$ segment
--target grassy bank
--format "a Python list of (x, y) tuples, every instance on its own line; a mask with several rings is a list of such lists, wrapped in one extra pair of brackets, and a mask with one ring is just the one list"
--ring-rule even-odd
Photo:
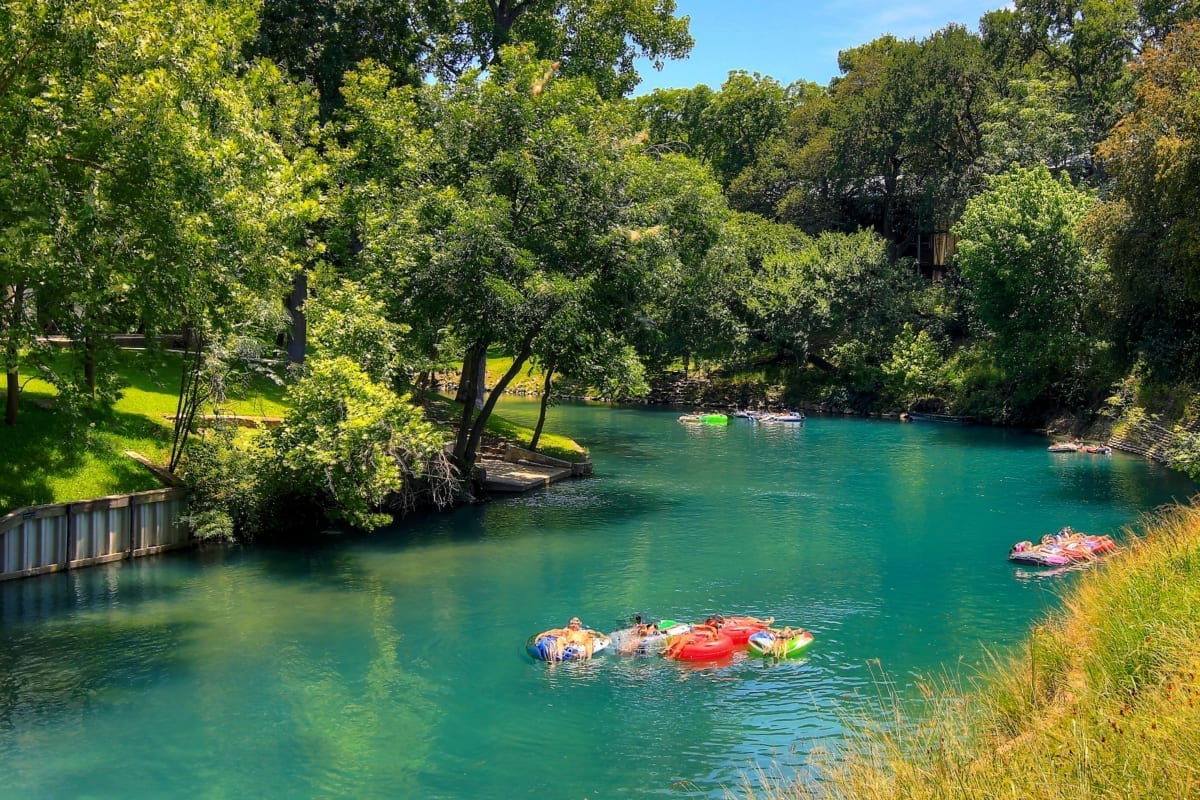
[[(162, 484), (141, 465), (124, 455), (126, 450), (138, 451), (161, 465), (169, 459), (172, 422), (167, 418), (175, 413), (181, 363), (178, 355), (123, 351), (117, 354), (117, 377), (121, 395), (110, 410), (82, 410), (74, 417), (56, 407), (56, 387), (37, 377), (24, 374), (18, 425), (0, 427), (0, 515), (26, 505), (72, 501), (157, 488)], [(289, 409), (282, 386), (260, 376), (232, 389), (220, 408), (221, 413), (254, 416), (283, 416)], [(550, 455), (578, 462), (587, 456), (581, 447), (567, 437), (544, 432), (538, 449)], [(493, 415), (487, 426), (490, 433), (527, 446), (533, 431)], [(446, 401), (436, 412), (439, 419), (457, 420), (461, 409)], [(61, 368), (68, 368), (64, 355)], [(212, 413), (211, 405), (201, 413)]]
[(748, 793), (753, 797), (878, 799), (911, 798), (1182, 798), (1200, 796), (1200, 511), (1193, 505), (1165, 511), (1130, 548), (1089, 573), (1065, 596), (1063, 609), (1032, 631), (1026, 646), (1016, 655), (998, 659), (991, 672), (966, 686), (942, 685), (928, 688), (929, 715), (913, 721), (886, 700), (878, 711), (893, 724), (886, 733), (869, 721), (854, 722), (847, 751), (818, 758), (826, 780), (820, 785), (776, 785)]
[[(117, 354), (116, 372), (121, 394), (111, 409), (81, 409), (73, 416), (57, 406), (57, 389), (42, 378), (24, 374), (18, 425), (0, 427), (0, 515), (20, 506), (73, 501), (162, 487), (160, 481), (141, 465), (124, 455), (126, 450), (134, 450), (161, 464), (169, 458), (172, 423), (167, 418), (175, 413), (181, 363), (178, 355), (123, 351)], [(286, 410), (282, 388), (260, 377), (241, 388), (221, 406), (224, 413), (255, 415), (280, 415)], [(69, 369), (65, 354), (56, 368)]]

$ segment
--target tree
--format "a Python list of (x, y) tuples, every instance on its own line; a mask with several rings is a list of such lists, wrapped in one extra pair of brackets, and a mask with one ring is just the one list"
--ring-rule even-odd
[(637, 59), (647, 59), (658, 69), (664, 59), (685, 57), (692, 47), (687, 18), (675, 17), (675, 0), (403, 0), (397, 3), (380, 0), (265, 0), (261, 28), (251, 52), (277, 60), (290, 74), (315, 86), (319, 90), (323, 120), (342, 105), (341, 91), (344, 75), (366, 60), (386, 66), (397, 83), (414, 86), (431, 77), (452, 84), (472, 70), (490, 68), (500, 62), (505, 46), (529, 45), (536, 57), (558, 62), (563, 77), (589, 77), (603, 97), (613, 98), (630, 93), (640, 81), (636, 67)]
[(1200, 138), (1195, 125), (1200, 96), (1195, 79), (1196, 64), (1200, 62), (1200, 24), (1190, 23), (1169, 36), (1162, 45), (1149, 47), (1136, 64), (1136, 107), (1116, 124), (1108, 138), (1097, 148), (1100, 159), (1116, 180), (1112, 199), (1098, 210), (1092, 227), (1101, 231), (1119, 291), (1118, 317), (1127, 358), (1144, 357), (1155, 375), (1164, 379), (1200, 378), (1200, 266), (1200, 195)]
[(354, 262), (347, 267), (387, 290), (388, 318), (426, 331), (443, 330), (463, 347), (463, 381), (471, 390), (481, 377), (473, 367), (490, 346), (502, 346), (513, 355), (512, 368), (500, 380), (481, 410), (466, 402), (454, 447), (459, 468), (470, 471), (486, 420), (504, 388), (532, 356), (550, 321), (574, 308), (607, 309), (595, 318), (605, 320), (637, 297), (649, 264), (638, 252), (653, 252), (651, 236), (640, 240), (627, 232), (645, 227), (630, 192), (631, 160), (641, 144), (622, 109), (603, 103), (587, 80), (560, 77), (552, 64), (533, 59), (527, 50), (513, 49), (489, 69), (487, 77), (473, 76), (452, 85), (429, 86), (419, 92), (390, 89), (386, 74), (377, 69), (352, 77), (336, 163), (349, 188), (343, 196), (348, 226), (342, 237)]
[(744, 287), (744, 305), (752, 339), (799, 364), (811, 363), (831, 373), (839, 368), (836, 351), (851, 342), (859, 342), (874, 359), (881, 359), (904, 321), (911, 313), (912, 270), (888, 260), (885, 241), (870, 231), (861, 231), (854, 234), (827, 232), (813, 238), (803, 236), (766, 253), (761, 267)]
[(711, 164), (723, 186), (727, 186), (746, 168), (753, 163), (763, 145), (779, 133), (792, 107), (794, 93), (772, 78), (740, 71), (730, 71), (728, 78), (701, 113), (702, 122), (706, 132), (705, 161)]
[(419, 409), (370, 377), (345, 356), (310, 359), (304, 376), (288, 390), (291, 409), (281, 426), (273, 432), (272, 447), (281, 485), (298, 496), (318, 498), (332, 518), (369, 531), (389, 521), (389, 517), (379, 511), (391, 496), (404, 490), (406, 482), (420, 478), (428, 462), (441, 452), (441, 435), (424, 420)]
[[(144, 0), (128, 0), (99, 9), (77, 2), (11, 7), (22, 20), (15, 29), (46, 28), (58, 43), (40, 56), (13, 61), (20, 93), (8, 96), (25, 111), (20, 142), (9, 151), (17, 179), (5, 183), (2, 192), (21, 186), (30, 200), (14, 203), (3, 227), (7, 254), (25, 254), (38, 271), (36, 283), (23, 283), (27, 293), (11, 292), (13, 309), (35, 296), (37, 315), (56, 324), (79, 347), (87, 393), (99, 384), (97, 357), (108, 334), (139, 327), (147, 333), (188, 328), (194, 349), (230, 334), (244, 342), (251, 327), (271, 337), (284, 326), (278, 300), (296, 267), (295, 253), (307, 225), (321, 210), (310, 191), (315, 170), (306, 138), (313, 111), (273, 65), (241, 63), (240, 46), (254, 31), (253, 3), (180, 2), (165, 11)], [(181, 388), (181, 397), (199, 399), (199, 381)], [(187, 431), (177, 429), (175, 465)], [(60, 388), (71, 389), (75, 381), (60, 375)], [(196, 351), (188, 363), (206, 363)]]
[(703, 83), (692, 88), (657, 89), (634, 99), (635, 107), (647, 126), (648, 144), (657, 153), (677, 153), (690, 156), (703, 162), (708, 156), (709, 132), (704, 123), (704, 113), (713, 100), (714, 91)]
[(670, 153), (660, 156), (651, 153), (635, 160), (629, 191), (631, 203), (629, 224), (624, 233), (637, 248), (633, 251), (642, 272), (651, 276), (634, 300), (640, 323), (631, 336), (637, 350), (652, 368), (661, 368), (681, 358), (686, 372), (691, 360), (729, 352), (737, 335), (729, 303), (738, 268), (725, 239), (729, 213), (720, 186), (710, 171), (689, 157)]
[(1062, 396), (1086, 386), (1087, 378), (1105, 347), (1102, 322), (1105, 315), (1107, 274), (1103, 261), (1082, 240), (1079, 227), (1096, 200), (1091, 194), (1073, 187), (1066, 176), (1056, 180), (1043, 165), (1013, 168), (989, 180), (989, 188), (969, 202), (966, 211), (954, 230), (960, 238), (957, 255), (963, 278), (968, 283), (976, 315), (984, 333), (991, 338), (991, 351), (998, 365), (1005, 370), (1019, 410), (1053, 388)]
[[(24, 50), (25, 43), (5, 43), (14, 77), (6, 86), (7, 110), (23, 115), (7, 129), (18, 137), (6, 154), (16, 177), (0, 191), (21, 190), (27, 198), (11, 205), (4, 221), (6, 263), (35, 267), (35, 279), (6, 279), (12, 301), (8, 319), (27, 323), (6, 330), (7, 354), (19, 353), (22, 335), (28, 342), (31, 300), (40, 319), (50, 321), (76, 343), (83, 366), (82, 382), (60, 374), (60, 389), (91, 392), (97, 385), (97, 359), (109, 334), (139, 327), (149, 333), (189, 326), (199, 337), (260, 321), (277, 331), (283, 326), (277, 299), (290, 276), (298, 218), (312, 218), (319, 209), (308, 193), (304, 102), (271, 65), (241, 65), (239, 48), (254, 28), (253, 4), (233, 1), (217, 6), (198, 0), (183, 0), (165, 9), (144, 0), (127, 0), (95, 10), (91, 4), (64, 0), (50, 5), (11, 5), (15, 30), (49, 42), (46, 50)], [(268, 298), (271, 312), (251, 312), (249, 302)]]
[(340, 91), (345, 73), (367, 59), (387, 66), (396, 80), (409, 85), (416, 85), (420, 82), (431, 41), (449, 25), (449, 3), (437, 0), (264, 0), (257, 37), (246, 47), (250, 55), (270, 58), (293, 77), (311, 84), (318, 92), (322, 119), (327, 121), (342, 103)]
[(768, 213), (814, 234), (833, 228), (847, 233), (870, 226), (888, 240), (892, 259), (902, 257), (920, 234), (945, 229), (978, 183), (983, 121), (996, 89), (995, 73), (987, 61), (981, 38), (953, 24), (919, 42), (886, 36), (839, 54), (841, 73), (824, 92), (812, 86), (795, 90), (796, 104), (779, 138), (759, 149), (757, 161), (729, 186), (736, 207)]
[(54, 115), (42, 111), (43, 99), (57, 83), (67, 93), (75, 82), (67, 67), (83, 58), (88, 47), (87, 34), (71, 24), (67, 3), (30, 1), (6, 3), (0, 10), (0, 337), (3, 341), (6, 382), (6, 424), (15, 425), (18, 420), (21, 364), (23, 356), (40, 331), (37, 322), (37, 298), (47, 299), (52, 228), (50, 167), (54, 162), (57, 127)]
[(1069, 111), (1070, 85), (1066, 78), (1046, 71), (1025, 76), (1015, 76), (1008, 81), (1006, 93), (991, 106), (987, 120), (982, 125), (985, 155), (983, 161), (984, 169), (993, 174), (1003, 171), (1013, 163), (1028, 165), (1040, 163), (1055, 173), (1066, 171), (1077, 181), (1086, 179), (1091, 170), (1092, 160), (1090, 151), (1092, 143), (1077, 116)]
[(1097, 142), (1103, 139), (1130, 102), (1132, 93), (1132, 76), (1126, 67), (1147, 45), (1161, 41), (1182, 22), (1196, 17), (1200, 4), (1193, 2), (1164, 2), (1158, 0), (1017, 0), (1014, 11), (1021, 27), (1025, 50), (1043, 59), (1049, 70), (1064, 78), (1069, 84), (1066, 107), (1077, 119), (1076, 126), (1087, 132), (1088, 141)]
[(431, 55), (431, 72), (444, 81), (456, 81), (474, 67), (490, 68), (501, 61), (506, 46), (530, 45), (534, 57), (558, 62), (562, 77), (585, 77), (592, 81), (599, 96), (610, 99), (629, 94), (640, 81), (634, 62), (642, 57), (658, 68), (664, 59), (685, 57), (694, 43), (688, 32), (688, 18), (675, 17), (676, 0), (478, 0), (449, 0), (447, 32), (437, 39)]

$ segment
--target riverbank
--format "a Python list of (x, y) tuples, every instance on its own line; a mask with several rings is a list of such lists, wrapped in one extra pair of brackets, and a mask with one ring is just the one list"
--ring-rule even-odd
[[(1011, 655), (998, 655), (990, 672), (980, 677), (960, 676), (931, 684), (926, 690), (925, 715), (911, 719), (884, 695), (873, 719), (853, 721), (846, 749), (820, 758), (821, 784), (775, 785), (747, 795), (775, 800), (934, 798), (1195, 798), (1200, 782), (1200, 591), (1200, 512), (1195, 504), (1166, 509), (1127, 549), (1084, 576), (1065, 596), (1062, 610), (1033, 628), (1026, 644)], [(878, 728), (880, 718), (893, 723), (887, 732)]]

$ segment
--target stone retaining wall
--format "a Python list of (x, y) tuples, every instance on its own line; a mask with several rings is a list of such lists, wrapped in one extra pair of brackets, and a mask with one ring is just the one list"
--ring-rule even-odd
[[(1114, 426), (1111, 438), (1108, 443), (1113, 448), (1164, 463), (1169, 463), (1172, 452), (1178, 450), (1183, 443), (1183, 436), (1172, 428), (1168, 428), (1158, 422), (1155, 418), (1135, 409)], [(1200, 420), (1179, 427), (1185, 434), (1200, 435)]]

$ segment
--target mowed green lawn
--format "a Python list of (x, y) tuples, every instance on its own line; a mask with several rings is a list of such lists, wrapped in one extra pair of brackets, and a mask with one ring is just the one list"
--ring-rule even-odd
[[(162, 484), (140, 464), (123, 454), (130, 449), (162, 465), (169, 460), (173, 416), (176, 410), (181, 363), (179, 355), (123, 351), (116, 356), (120, 396), (111, 409), (86, 412), (74, 420), (57, 406), (55, 386), (26, 371), (17, 426), (0, 425), (0, 515), (27, 505), (66, 502), (158, 488)], [(242, 385), (230, 387), (228, 399), (220, 405), (220, 413), (253, 416), (283, 416), (288, 409), (284, 386), (264, 376), (256, 376)], [(581, 447), (564, 436), (544, 432), (538, 449), (550, 455), (575, 461), (586, 457)], [(521, 444), (529, 444), (533, 431), (493, 415), (487, 430)], [(458, 413), (445, 408), (439, 417), (457, 419)], [(507, 367), (502, 358), (498, 364), (489, 363), (489, 372)], [(68, 368), (65, 354), (56, 367)], [(278, 377), (282, 378), (285, 367), (280, 366)], [(211, 405), (201, 413), (213, 413)]]
[[(24, 372), (18, 425), (0, 427), (0, 514), (28, 505), (72, 501), (158, 488), (162, 485), (145, 467), (124, 455), (126, 450), (136, 451), (163, 465), (169, 458), (172, 424), (169, 417), (175, 414), (181, 365), (178, 355), (123, 351), (118, 354), (117, 372), (121, 395), (111, 410), (84, 412), (75, 420), (56, 406), (57, 391), (50, 383)], [(283, 401), (283, 388), (265, 378), (257, 377), (238, 390), (221, 407), (222, 413), (270, 416), (282, 415), (287, 407)], [(57, 366), (67, 367), (65, 356)]]

